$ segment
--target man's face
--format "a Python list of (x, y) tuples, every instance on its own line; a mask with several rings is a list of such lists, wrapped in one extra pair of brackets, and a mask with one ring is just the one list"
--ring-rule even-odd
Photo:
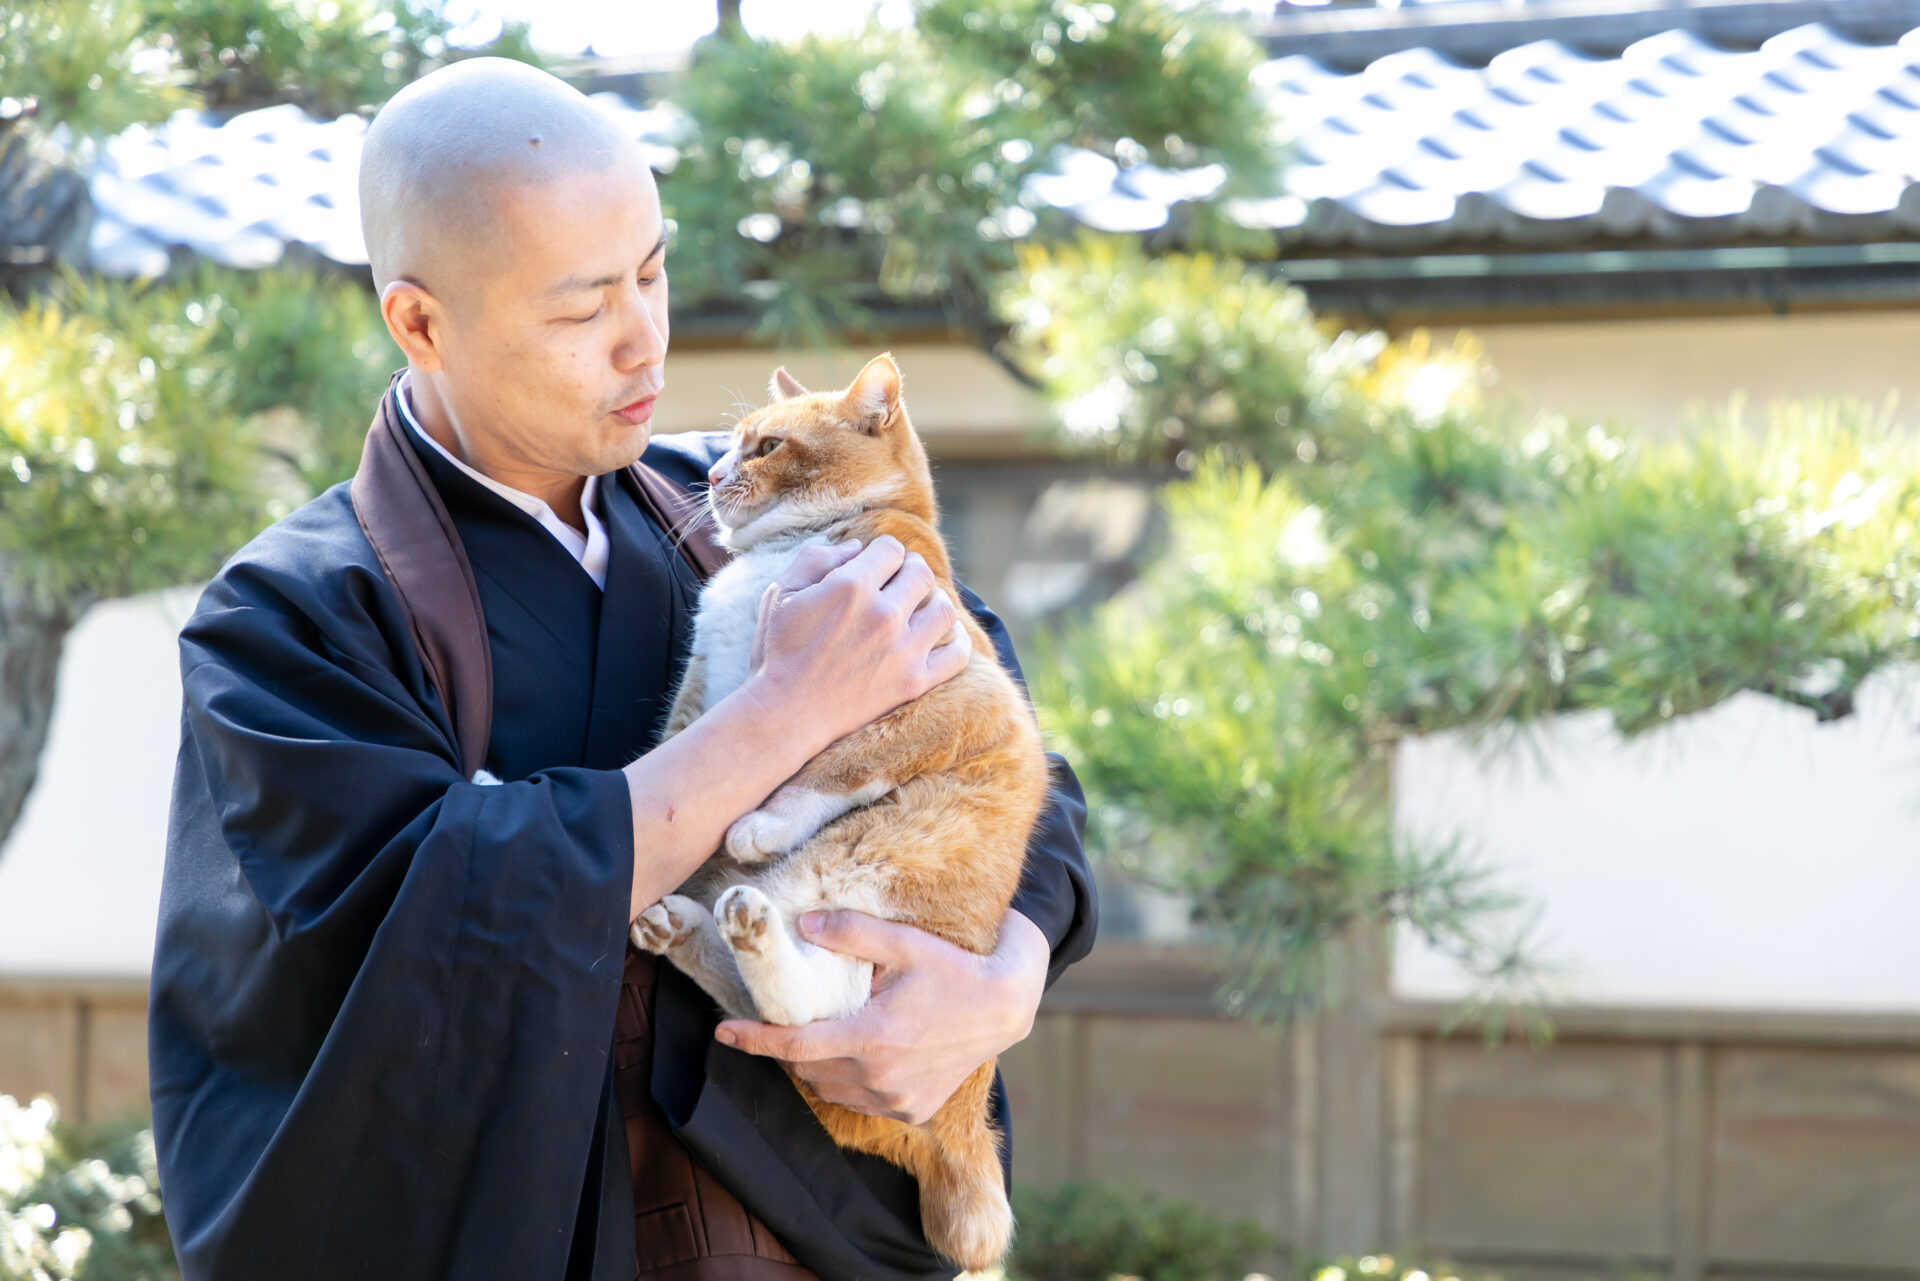
[(557, 180), (500, 194), (499, 262), (475, 265), (475, 286), (446, 309), (441, 345), (443, 393), (468, 445), (510, 469), (576, 475), (598, 475), (633, 463), (646, 448), (654, 398), (663, 389), (668, 330), (668, 302), (663, 219), (653, 176), (636, 157), (624, 154), (604, 170), (574, 172)]

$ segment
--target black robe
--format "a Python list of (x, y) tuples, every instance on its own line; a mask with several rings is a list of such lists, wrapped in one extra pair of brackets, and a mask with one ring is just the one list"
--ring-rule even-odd
[[(468, 783), (449, 754), (450, 727), (417, 656), (398, 602), (339, 485), (254, 539), (215, 577), (181, 636), (184, 710), (150, 1001), (151, 1090), (167, 1216), (185, 1278), (631, 1278), (632, 1192), (611, 1081), (611, 1050), (635, 851), (623, 765), (652, 745), (684, 655), (699, 584), (615, 474), (601, 479), (599, 500), (611, 547), (605, 594), (539, 524), (415, 441), (473, 563), (494, 662), (494, 708), (487, 766), (505, 785)], [(713, 1043), (714, 1009), (698, 989), (667, 967), (657, 996), (654, 1092), (682, 1140), (801, 1260), (825, 1279), (946, 1276), (921, 1236), (912, 1181), (890, 1164), (834, 1148), (776, 1064)], [(1034, 839), (1017, 904), (1055, 948), (1049, 981), (1092, 946), (1095, 901), (1080, 840), (1085, 807), (1070, 771), (1055, 760), (1055, 796)], [(713, 434), (655, 440), (647, 463), (691, 489), (725, 444)], [(967, 600), (1012, 668), (1005, 631), (969, 593)]]

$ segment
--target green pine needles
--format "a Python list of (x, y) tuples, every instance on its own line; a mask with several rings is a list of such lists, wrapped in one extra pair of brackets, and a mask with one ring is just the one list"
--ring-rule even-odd
[(1257, 239), (1212, 211), (1232, 195), (1267, 195), (1275, 178), (1275, 123), (1248, 81), (1260, 51), (1236, 26), (1207, 13), (1138, 2), (1080, 4), (1062, 0), (936, 0), (918, 6), (914, 27), (775, 44), (732, 32), (703, 41), (670, 98), (689, 117), (677, 163), (662, 178), (662, 201), (677, 230), (672, 252), (677, 307), (750, 313), (766, 341), (826, 343), (881, 330), (901, 312), (932, 312), (956, 333), (992, 344), (1000, 332), (989, 301), (999, 279), (1015, 262), (1014, 241), (1065, 232), (1064, 215), (1022, 197), (1023, 180), (1051, 165), (1056, 146), (1078, 146), (1130, 164), (1150, 162), (1181, 169), (1221, 163), (1228, 177), (1212, 201), (1180, 207), (1181, 243), (1250, 245)]
[(1280, 1016), (1327, 994), (1343, 941), (1357, 926), (1407, 925), (1456, 958), (1496, 997), (1529, 995), (1537, 978), (1507, 899), (1475, 869), (1470, 842), (1418, 849), (1394, 834), (1389, 809), (1392, 747), (1402, 736), (1452, 729), (1510, 733), (1549, 714), (1601, 708), (1630, 736), (1752, 689), (1839, 718), (1872, 672), (1920, 657), (1920, 452), (1863, 404), (1777, 407), (1758, 425), (1735, 411), (1691, 441), (1654, 444), (1551, 416), (1527, 422), (1490, 401), (1476, 352), (1321, 331), (1296, 293), (1246, 265), (1176, 255), (1153, 260), (1103, 241), (1029, 258), (1030, 287), (1008, 304), (1059, 405), (1066, 437), (1137, 457), (1180, 455), (1194, 471), (1163, 491), (1169, 544), (1134, 587), (1052, 642), (1033, 684), (1049, 729), (1095, 792), (1100, 840), (1129, 875), (1187, 896), (1238, 957), (1226, 990), (1235, 1009)]
[(371, 405), (399, 360), (364, 292), (353, 281), (296, 270), (250, 273), (206, 269), (181, 281), (128, 285), (68, 277), (49, 293), (22, 305), (0, 301), (0, 402), (12, 407), (0, 427), (0, 583), (71, 619), (93, 601), (201, 577), (262, 526), (352, 470)]

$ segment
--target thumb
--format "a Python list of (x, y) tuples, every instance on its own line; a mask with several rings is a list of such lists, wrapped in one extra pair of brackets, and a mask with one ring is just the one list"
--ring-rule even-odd
[(782, 592), (795, 592), (817, 584), (829, 573), (853, 559), (863, 549), (860, 539), (849, 539), (835, 544), (810, 544), (797, 555), (775, 581)]
[(802, 936), (817, 946), (895, 970), (905, 968), (924, 935), (913, 927), (885, 920), (857, 911), (841, 909), (813, 911), (803, 914), (798, 923)]
[(778, 582), (768, 584), (760, 600), (756, 613), (755, 631), (750, 648), (749, 669), (757, 672), (764, 662), (766, 636), (769, 619), (780, 591)]

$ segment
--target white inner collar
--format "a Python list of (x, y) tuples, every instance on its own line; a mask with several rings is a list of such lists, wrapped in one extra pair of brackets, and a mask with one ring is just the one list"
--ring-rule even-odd
[(456, 457), (422, 428), (410, 405), (409, 379), (403, 378), (396, 397), (405, 420), (417, 436), (462, 473), (531, 516), (568, 551), (600, 588), (604, 590), (610, 543), (604, 525), (595, 510), (599, 476), (586, 476), (581, 498), (581, 509), (587, 529), (584, 535), (560, 518), (544, 500), (506, 485), (478, 471)]

